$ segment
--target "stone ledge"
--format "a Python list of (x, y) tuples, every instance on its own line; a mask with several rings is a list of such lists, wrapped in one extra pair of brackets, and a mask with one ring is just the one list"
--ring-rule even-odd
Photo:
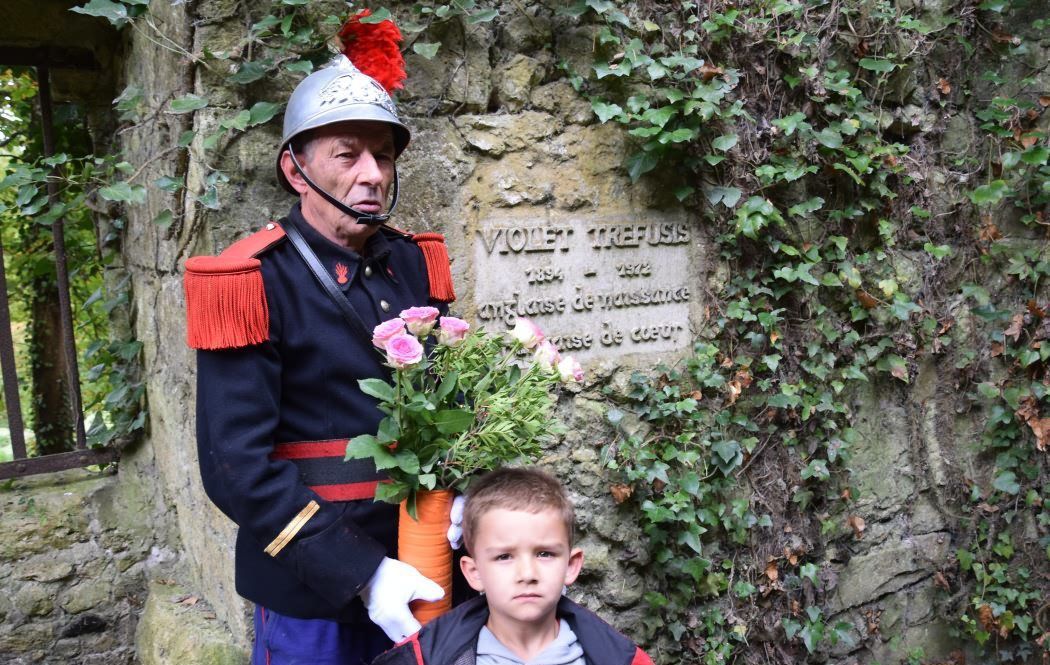
[(200, 604), (187, 605), (178, 601), (190, 595), (185, 588), (175, 585), (166, 585), (153, 582), (149, 587), (149, 595), (139, 622), (136, 637), (136, 650), (141, 665), (242, 665), (248, 661), (249, 653), (236, 646), (225, 626)]

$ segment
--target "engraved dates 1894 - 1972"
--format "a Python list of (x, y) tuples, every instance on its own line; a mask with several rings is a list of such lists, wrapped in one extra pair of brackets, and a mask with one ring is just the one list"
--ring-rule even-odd
[(618, 353), (673, 350), (688, 347), (690, 302), (692, 293), (689, 246), (693, 231), (687, 223), (660, 218), (644, 222), (610, 223), (607, 218), (540, 224), (511, 221), (483, 222), (475, 235), (476, 313), (481, 324), (513, 326), (519, 316), (533, 318), (547, 331), (550, 339), (562, 350), (587, 356), (588, 350)]

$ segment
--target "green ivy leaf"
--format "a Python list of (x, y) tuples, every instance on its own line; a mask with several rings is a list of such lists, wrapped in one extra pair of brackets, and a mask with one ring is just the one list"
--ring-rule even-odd
[(165, 209), (159, 213), (152, 221), (153, 224), (162, 228), (166, 228), (172, 224), (174, 218), (171, 210)]
[(431, 43), (427, 42), (415, 42), (413, 45), (413, 51), (428, 60), (433, 59), (437, 54), (441, 46), (440, 42), (435, 42)]
[(497, 10), (493, 9), (487, 9), (467, 16), (467, 23), (474, 25), (489, 22), (496, 18), (499, 14)]
[(173, 178), (168, 176), (163, 176), (153, 181), (153, 185), (164, 191), (170, 193), (174, 193), (180, 190), (184, 185), (182, 180)]
[(299, 61), (290, 62), (283, 65), (286, 71), (307, 75), (311, 73), (314, 69), (314, 64), (308, 60), (297, 60)]
[(736, 145), (739, 139), (738, 135), (734, 134), (730, 134), (728, 135), (723, 135), (716, 138), (712, 141), (712, 147), (716, 150), (727, 152)]
[(222, 127), (239, 131), (243, 131), (247, 128), (251, 118), (250, 110), (243, 110), (231, 117), (224, 119), (220, 124)]
[(1033, 146), (1025, 151), (1021, 156), (1021, 160), (1027, 164), (1035, 166), (1040, 166), (1046, 163), (1050, 155), (1050, 151), (1048, 148), (1041, 146)]
[(658, 165), (658, 158), (650, 152), (643, 151), (634, 154), (629, 157), (627, 161), (627, 169), (632, 182), (636, 182), (643, 175), (651, 171)]
[(121, 28), (129, 19), (126, 6), (120, 3), (109, 0), (91, 0), (87, 4), (82, 7), (74, 7), (69, 10), (73, 12), (90, 16), (104, 18), (117, 28)]
[(868, 58), (866, 57), (861, 59), (858, 64), (864, 69), (881, 73), (887, 73), (894, 70), (897, 66), (897, 65), (891, 61), (883, 59)]
[(826, 128), (815, 134), (816, 139), (823, 145), (829, 148), (836, 149), (841, 147), (843, 143), (842, 137), (839, 132), (828, 128)]
[(733, 208), (742, 196), (742, 190), (736, 187), (727, 187), (715, 186), (704, 190), (705, 195), (712, 207), (720, 202), (728, 208)]
[(604, 123), (613, 118), (623, 113), (623, 109), (619, 105), (607, 103), (593, 98), (591, 102), (592, 109), (602, 123)]
[(691, 186), (685, 185), (676, 188), (673, 193), (678, 201), (681, 202), (690, 196), (695, 192), (695, 188)]
[(267, 73), (271, 65), (270, 61), (250, 61), (242, 64), (237, 72), (227, 77), (227, 80), (242, 85), (252, 83), (263, 78)]
[(981, 186), (970, 192), (969, 196), (974, 204), (980, 206), (989, 206), (999, 203), (1006, 196), (1012, 193), (1012, 189), (1007, 184), (1004, 180), (996, 180)]
[(178, 114), (191, 112), (202, 109), (208, 106), (209, 102), (206, 98), (193, 94), (187, 94), (171, 101), (169, 105), (170, 112)]
[(249, 120), (249, 126), (256, 126), (267, 122), (273, 118), (279, 111), (282, 105), (277, 103), (265, 102), (256, 102), (249, 110), (250, 119)]
[(677, 114), (677, 110), (672, 106), (665, 106), (663, 107), (648, 110), (642, 115), (642, 119), (650, 123), (655, 126), (663, 128), (671, 118)]
[(1020, 486), (1017, 480), (1015, 473), (1011, 471), (1006, 471), (996, 476), (993, 482), (993, 487), (998, 490), (1013, 495), (1019, 494)]
[(936, 259), (938, 260), (951, 255), (952, 251), (951, 247), (948, 245), (934, 245), (930, 242), (926, 242), (924, 245), (924, 250)]
[(140, 204), (144, 202), (146, 198), (146, 187), (139, 185), (133, 186), (125, 181), (120, 181), (112, 185), (100, 188), (99, 193), (102, 198), (111, 201), (132, 203), (133, 204)]
[(876, 363), (876, 369), (883, 371), (888, 371), (891, 375), (905, 383), (909, 383), (909, 376), (907, 362), (900, 356), (896, 354), (888, 354), (881, 357)]
[(371, 15), (360, 19), (361, 23), (368, 24), (376, 24), (391, 19), (391, 14), (389, 10), (385, 8), (380, 8), (380, 9), (373, 11)]

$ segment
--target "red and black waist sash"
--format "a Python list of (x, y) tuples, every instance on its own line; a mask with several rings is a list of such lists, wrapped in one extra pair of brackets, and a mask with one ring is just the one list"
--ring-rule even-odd
[(320, 441), (307, 441), (276, 444), (269, 458), (287, 460), (296, 465), (305, 484), (322, 498), (328, 501), (347, 501), (373, 499), (378, 483), (386, 477), (378, 472), (370, 459), (344, 460), (348, 438)]

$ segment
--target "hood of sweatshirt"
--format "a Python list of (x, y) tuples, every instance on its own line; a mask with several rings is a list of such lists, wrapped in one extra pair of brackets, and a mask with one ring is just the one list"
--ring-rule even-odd
[(482, 627), (478, 637), (477, 650), (477, 665), (584, 665), (583, 649), (565, 618), (559, 621), (559, 633), (553, 641), (531, 660), (525, 661), (505, 647), (487, 627)]

